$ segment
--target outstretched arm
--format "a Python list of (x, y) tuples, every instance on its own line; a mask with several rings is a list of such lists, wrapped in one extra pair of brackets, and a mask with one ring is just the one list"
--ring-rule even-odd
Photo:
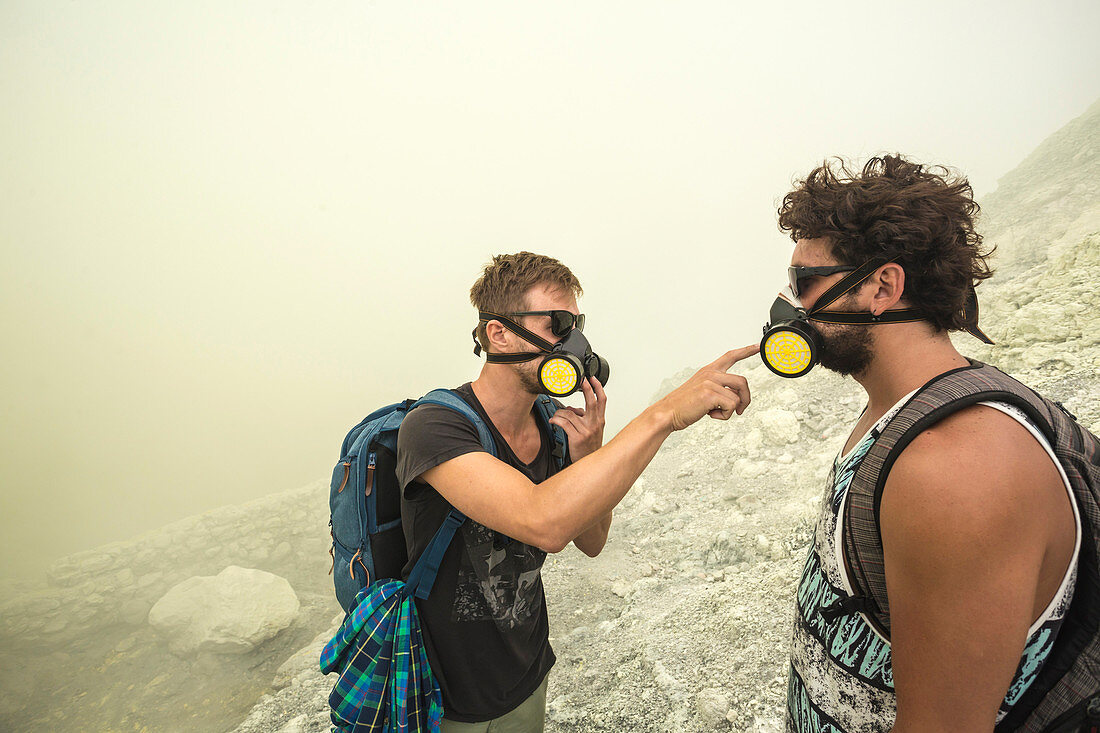
[(481, 524), (549, 552), (557, 552), (600, 520), (621, 500), (668, 435), (691, 424), (707, 414), (716, 419), (728, 420), (734, 413), (739, 414), (749, 405), (750, 395), (745, 378), (726, 373), (735, 363), (759, 351), (756, 346), (730, 351), (691, 377), (685, 384), (642, 412), (605, 446), (584, 457), (537, 485), (517, 470), (482, 451), (461, 455), (424, 472), (421, 477), (458, 509)]

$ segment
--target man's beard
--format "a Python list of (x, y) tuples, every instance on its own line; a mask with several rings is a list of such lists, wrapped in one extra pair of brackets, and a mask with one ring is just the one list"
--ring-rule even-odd
[(819, 356), (819, 362), (822, 367), (846, 376), (861, 374), (869, 367), (873, 359), (872, 340), (869, 327), (860, 325), (832, 325), (824, 329), (819, 329), (822, 339), (822, 346)]
[(541, 359), (535, 359), (529, 362), (515, 364), (513, 367), (519, 379), (521, 387), (530, 394), (537, 395), (543, 392), (542, 387), (538, 379), (537, 374), (538, 364), (541, 363)]

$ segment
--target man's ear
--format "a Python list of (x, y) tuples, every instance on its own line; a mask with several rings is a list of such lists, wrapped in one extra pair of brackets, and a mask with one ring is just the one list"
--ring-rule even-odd
[(878, 269), (874, 275), (869, 279), (869, 283), (872, 287), (872, 298), (869, 311), (878, 316), (885, 311), (898, 307), (903, 298), (905, 285), (905, 271), (898, 263), (889, 262)]
[(485, 325), (486, 336), (490, 350), (496, 353), (506, 353), (509, 347), (509, 340), (507, 336), (508, 331), (499, 320), (490, 320)]

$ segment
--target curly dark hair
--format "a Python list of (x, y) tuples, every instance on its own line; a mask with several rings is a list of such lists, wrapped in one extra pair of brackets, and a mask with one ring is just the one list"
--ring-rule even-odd
[(906, 275), (904, 296), (911, 307), (918, 309), (938, 331), (963, 329), (963, 307), (970, 289), (994, 274), (986, 261), (993, 249), (982, 251), (982, 238), (974, 226), (979, 208), (968, 180), (940, 166), (928, 167), (907, 160), (897, 154), (869, 159), (858, 174), (841, 159), (826, 160), (803, 179), (784, 198), (778, 212), (779, 229), (789, 232), (793, 241), (805, 238), (829, 238), (833, 254), (841, 264), (860, 265), (878, 255), (900, 264)]

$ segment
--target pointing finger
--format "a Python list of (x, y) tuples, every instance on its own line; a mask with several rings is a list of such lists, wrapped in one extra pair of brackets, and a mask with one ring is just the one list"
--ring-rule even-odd
[(742, 360), (759, 352), (759, 344), (753, 344), (748, 346), (728, 351), (713, 362), (708, 367), (724, 372), (730, 369), (733, 365)]

